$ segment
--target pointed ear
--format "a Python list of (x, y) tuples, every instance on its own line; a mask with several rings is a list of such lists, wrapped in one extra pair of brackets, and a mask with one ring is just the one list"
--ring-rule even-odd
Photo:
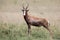
[(22, 11), (25, 9), (21, 8), (21, 12)]
[(29, 11), (29, 10), (30, 9), (26, 10)]
[(24, 11), (25, 8), (24, 9), (22, 6), (21, 11)]
[(29, 8), (26, 10), (29, 11)]
[(22, 11), (24, 11), (23, 9)]

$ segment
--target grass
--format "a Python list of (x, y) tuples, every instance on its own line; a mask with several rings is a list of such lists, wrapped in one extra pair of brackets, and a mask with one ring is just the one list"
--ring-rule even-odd
[[(20, 25), (14, 24), (1, 23), (0, 24), (0, 40), (50, 40), (50, 35), (48, 31), (44, 28), (43, 27), (37, 28), (39, 27), (33, 27), (32, 25), (31, 34), (30, 36), (28, 36), (27, 31), (27, 25), (23, 24)], [(53, 26), (54, 33), (53, 37), (54, 35), (53, 39), (56, 40), (60, 40), (60, 32), (57, 31), (57, 28), (54, 28)]]

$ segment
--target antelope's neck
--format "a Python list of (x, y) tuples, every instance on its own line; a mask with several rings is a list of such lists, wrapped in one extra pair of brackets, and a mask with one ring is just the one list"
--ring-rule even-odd
[(24, 16), (24, 19), (27, 20), (28, 20), (28, 16), (27, 12)]

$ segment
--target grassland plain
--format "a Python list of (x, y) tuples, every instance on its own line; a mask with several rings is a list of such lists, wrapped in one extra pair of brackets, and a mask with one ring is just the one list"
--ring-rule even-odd
[[(28, 36), (27, 31), (27, 25), (24, 24), (26, 23), (24, 23), (20, 25), (7, 23), (0, 23), (0, 40), (50, 40), (50, 34), (49, 33), (46, 29), (42, 27), (38, 28), (39, 27), (33, 27), (32, 25), (31, 34), (30, 36)], [(58, 28), (53, 27), (55, 28), (51, 28), (53, 29), (53, 39), (56, 40), (60, 40), (60, 34), (57, 29)], [(5, 29), (5, 27), (6, 27), (6, 28)]]
[[(27, 29), (28, 31), (27, 26), (24, 20), (22, 15), (23, 15), (21, 10), (22, 8), (22, 4), (25, 3), (25, 5), (27, 1), (29, 4), (29, 14), (31, 14), (38, 17), (43, 17), (48, 18), (52, 26), (50, 26), (50, 27), (53, 32), (53, 40), (60, 40), (60, 0), (28, 0), (30, 1), (26, 0), (0, 0), (0, 40), (50, 40), (50, 34), (49, 33), (45, 28), (41, 27), (40, 28), (32, 26), (30, 38), (27, 33)], [(21, 20), (22, 20), (22, 21), (21, 22)], [(1, 21), (2, 21), (2, 22), (1, 23)], [(16, 24), (15, 25), (15, 23), (16, 23)], [(19, 25), (18, 26), (18, 24), (19, 24)]]

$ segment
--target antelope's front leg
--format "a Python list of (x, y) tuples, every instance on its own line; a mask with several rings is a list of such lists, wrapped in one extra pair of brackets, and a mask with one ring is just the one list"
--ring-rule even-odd
[(32, 26), (28, 25), (28, 35), (30, 35), (31, 31), (31, 27)]

